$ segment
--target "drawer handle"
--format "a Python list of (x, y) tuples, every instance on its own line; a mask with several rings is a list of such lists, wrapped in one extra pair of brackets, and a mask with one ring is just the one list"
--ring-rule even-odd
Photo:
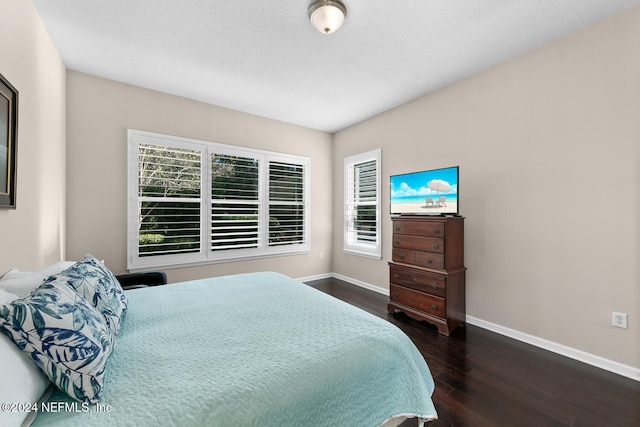
[(403, 254), (402, 254), (398, 257), (403, 260), (405, 259), (405, 255)]
[(433, 290), (437, 290), (439, 287), (438, 283), (432, 283), (431, 287), (432, 287)]
[(432, 259), (428, 259), (427, 262), (427, 264), (432, 264), (433, 262), (433, 260)]
[(394, 292), (393, 295), (394, 297), (398, 297), (399, 295), (399, 293), (398, 292)]
[(438, 305), (433, 303), (431, 304), (430, 304), (429, 308), (432, 310), (436, 311), (438, 309)]
[(434, 249), (439, 249), (440, 247), (439, 243), (435, 243), (433, 246)]
[(395, 273), (394, 276), (395, 279), (399, 279), (400, 277), (401, 276), (397, 273)]
[(399, 246), (399, 242), (400, 243), (397, 239), (394, 243), (396, 246)]
[(400, 231), (400, 227), (398, 226), (397, 226), (393, 229), (398, 232)]
[(440, 229), (438, 228), (434, 228), (433, 232), (435, 233), (433, 234), (438, 234), (440, 233)]

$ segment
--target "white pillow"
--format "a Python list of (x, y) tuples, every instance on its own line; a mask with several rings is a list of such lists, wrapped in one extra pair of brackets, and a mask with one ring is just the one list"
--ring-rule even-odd
[(48, 277), (59, 273), (64, 270), (65, 270), (76, 263), (75, 261), (61, 261), (52, 264), (36, 272), (37, 273), (44, 276), (44, 279), (48, 278)]
[(52, 264), (36, 272), (25, 272), (13, 269), (0, 278), (0, 289), (16, 295), (20, 298), (27, 296), (35, 289), (41, 285), (47, 278), (60, 272), (66, 269), (76, 263), (69, 261), (61, 261)]
[[(50, 383), (45, 375), (28, 356), (17, 347), (4, 333), (0, 333), (0, 378), (2, 378), (2, 387), (0, 387), (0, 402), (33, 403), (38, 401), (45, 391)], [(4, 412), (0, 413), (0, 426), (20, 426), (27, 417), (30, 412)], [(18, 298), (16, 295), (0, 290), (0, 307)]]

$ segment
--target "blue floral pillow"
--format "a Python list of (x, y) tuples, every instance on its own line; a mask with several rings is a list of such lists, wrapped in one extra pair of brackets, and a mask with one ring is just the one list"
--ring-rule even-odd
[(82, 260), (63, 271), (47, 279), (45, 283), (54, 281), (65, 282), (75, 290), (95, 307), (103, 315), (110, 330), (117, 336), (119, 330), (120, 322), (126, 311), (128, 300), (121, 286), (113, 274), (103, 264), (90, 254), (86, 254)]
[(5, 305), (0, 306), (0, 329), (24, 352), (28, 354), (42, 371), (64, 392), (76, 400), (94, 403), (100, 400), (106, 363), (115, 343), (115, 338), (107, 326), (103, 316), (81, 296), (74, 290), (64, 283), (52, 282), (43, 284), (28, 296)]

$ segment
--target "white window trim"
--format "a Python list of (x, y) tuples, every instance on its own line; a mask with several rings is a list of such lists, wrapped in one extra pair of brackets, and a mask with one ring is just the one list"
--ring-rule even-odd
[[(127, 270), (132, 271), (143, 271), (158, 267), (169, 268), (177, 268), (230, 261), (264, 258), (310, 253), (310, 180), (311, 174), (310, 159), (306, 157), (229, 145), (132, 129), (128, 129), (128, 187), (127, 210)], [(191, 149), (200, 150), (203, 154), (203, 168), (207, 171), (210, 157), (213, 152), (248, 157), (256, 157), (261, 159), (260, 163), (259, 198), (261, 211), (269, 208), (269, 185), (264, 179), (267, 175), (269, 161), (297, 163), (304, 167), (304, 235), (303, 242), (299, 244), (272, 246), (268, 246), (268, 215), (260, 217), (261, 240), (257, 248), (222, 251), (211, 251), (207, 236), (209, 232), (208, 222), (211, 215), (211, 180), (210, 173), (202, 173), (202, 184), (203, 192), (201, 216), (201, 235), (202, 247), (198, 253), (164, 255), (145, 257), (138, 257), (138, 147), (140, 143), (169, 146), (185, 147)]]
[[(381, 148), (368, 152), (348, 157), (344, 159), (344, 208), (343, 251), (346, 253), (375, 259), (379, 260), (382, 258), (381, 237), (381, 159)], [(352, 188), (349, 181), (350, 171), (355, 165), (375, 160), (376, 164), (376, 237), (375, 244), (367, 244), (350, 241), (349, 235), (350, 223), (353, 219), (349, 217), (349, 213), (348, 208), (352, 201)]]

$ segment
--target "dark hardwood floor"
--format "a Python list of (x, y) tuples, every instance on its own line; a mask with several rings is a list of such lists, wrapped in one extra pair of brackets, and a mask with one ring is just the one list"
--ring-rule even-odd
[[(640, 426), (640, 382), (629, 379), (471, 325), (458, 329), (449, 337), (439, 335), (435, 328), (426, 323), (413, 320), (403, 314), (389, 315), (386, 310), (387, 296), (335, 279), (320, 279), (307, 284), (385, 319), (398, 326), (411, 338), (426, 360), (436, 384), (433, 400), (440, 418), (429, 427), (458, 426)], [(406, 421), (402, 427), (418, 424)]]

